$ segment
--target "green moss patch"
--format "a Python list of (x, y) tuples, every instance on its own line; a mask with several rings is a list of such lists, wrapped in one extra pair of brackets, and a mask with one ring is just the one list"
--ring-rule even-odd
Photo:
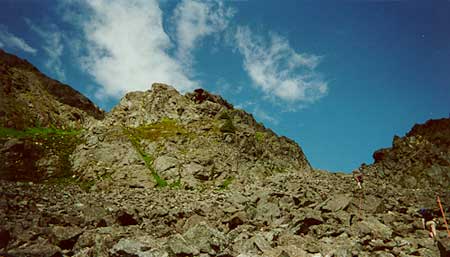
[[(166, 136), (170, 135), (168, 131), (173, 131), (174, 126), (171, 121), (169, 122), (163, 122), (168, 124), (162, 125), (159, 123), (136, 128), (125, 128), (124, 131), (127, 136), (135, 149), (144, 162), (151, 175), (156, 183), (157, 187), (164, 187), (168, 186), (167, 181), (161, 177), (159, 175), (153, 168), (154, 157), (144, 151), (143, 147), (141, 145), (141, 140), (144, 139), (156, 140), (162, 136)], [(165, 128), (164, 133), (160, 133), (163, 127)], [(172, 129), (166, 129), (170, 127)]]
[(266, 133), (257, 131), (254, 136), (255, 136), (256, 141), (260, 142), (264, 142), (263, 141), (266, 137)]
[[(78, 130), (64, 130), (53, 128), (34, 127), (23, 130), (18, 130), (0, 127), (0, 140), (6, 140), (14, 138), (21, 140), (14, 147), (10, 149), (11, 153), (8, 156), (10, 165), (4, 167), (7, 172), (7, 179), (16, 180), (23, 180), (40, 181), (43, 179), (50, 179), (70, 177), (74, 174), (71, 169), (70, 156), (81, 141), (79, 135), (82, 131)], [(43, 158), (49, 158), (52, 156), (57, 156), (57, 162), (52, 164), (57, 172), (50, 174), (39, 172), (35, 162)]]
[(187, 134), (187, 130), (182, 127), (182, 126), (178, 124), (176, 120), (164, 118), (158, 122), (134, 128), (127, 128), (128, 133), (132, 134), (134, 138), (155, 141), (159, 139), (163, 139), (179, 135)]

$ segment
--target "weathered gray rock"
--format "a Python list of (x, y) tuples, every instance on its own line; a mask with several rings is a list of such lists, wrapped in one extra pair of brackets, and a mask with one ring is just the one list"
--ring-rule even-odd
[(162, 174), (168, 170), (177, 166), (178, 162), (178, 159), (174, 157), (170, 156), (167, 156), (163, 155), (165, 156), (160, 156), (157, 158), (155, 160), (153, 164), (156, 171), (160, 174)]
[(256, 210), (256, 212), (255, 219), (268, 222), (270, 223), (274, 220), (280, 216), (281, 212), (277, 204), (276, 203), (268, 202), (263, 202), (265, 201), (258, 203)]
[(53, 243), (58, 246), (62, 249), (72, 249), (79, 237), (83, 231), (81, 228), (77, 227), (72, 227), (56, 226), (52, 228), (52, 231), (54, 236), (52, 242)]
[(175, 255), (179, 255), (183, 256), (183, 255), (187, 256), (192, 255), (197, 255), (200, 253), (198, 249), (194, 246), (192, 246), (184, 239), (182, 235), (178, 234), (177, 234), (170, 237), (167, 242), (167, 245), (170, 252)]
[(62, 256), (62, 252), (60, 248), (57, 246), (48, 243), (43, 240), (39, 240), (39, 242), (33, 242), (32, 244), (24, 245), (21, 246), (15, 249), (8, 251), (8, 253), (14, 256), (21, 257), (49, 257)]
[(193, 246), (201, 252), (210, 254), (214, 255), (223, 251), (225, 246), (227, 242), (225, 236), (219, 231), (215, 229), (208, 227), (205, 223), (201, 223), (192, 227), (187, 231), (183, 235), (183, 237), (189, 245)]
[(328, 200), (324, 206), (321, 208), (325, 211), (336, 212), (340, 210), (344, 210), (349, 204), (352, 200), (352, 197), (348, 194), (339, 194)]
[(389, 227), (380, 222), (377, 218), (371, 216), (359, 222), (354, 223), (352, 226), (352, 230), (361, 237), (368, 235), (369, 235), (374, 238), (386, 239), (390, 239), (392, 234), (392, 229)]
[(168, 253), (159, 251), (157, 253), (158, 255), (153, 251), (149, 245), (144, 242), (132, 239), (127, 238), (123, 238), (118, 241), (109, 252), (114, 256), (120, 257), (125, 256), (148, 257), (159, 257), (168, 256)]

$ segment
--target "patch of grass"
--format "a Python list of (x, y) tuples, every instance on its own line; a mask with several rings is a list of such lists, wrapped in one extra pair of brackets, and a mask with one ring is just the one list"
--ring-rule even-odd
[(71, 176), (69, 177), (60, 177), (52, 178), (46, 181), (47, 184), (64, 185), (64, 186), (76, 184), (77, 185), (83, 190), (87, 192), (88, 192), (95, 183), (96, 182), (92, 180), (86, 181), (80, 181)]
[(92, 188), (93, 185), (94, 187), (95, 181), (89, 180), (91, 181), (86, 181), (78, 182), (78, 184), (80, 187), (82, 189), (87, 192), (88, 191)]
[(236, 127), (234, 126), (232, 121), (231, 119), (227, 119), (224, 124), (220, 127), (220, 131), (223, 133), (234, 133), (236, 131)]
[(17, 174), (21, 176), (25, 179), (29, 179), (34, 181), (38, 181), (42, 178), (35, 172), (37, 168), (34, 162), (43, 157), (44, 156), (58, 156), (58, 169), (59, 171), (49, 177), (56, 181), (68, 178), (73, 175), (71, 168), (70, 157), (77, 145), (81, 143), (81, 140), (79, 136), (82, 130), (64, 130), (51, 127), (33, 127), (22, 130), (0, 127), (0, 139), (16, 138), (29, 143), (33, 146), (33, 152), (38, 153), (33, 158), (25, 161), (29, 162), (27, 169), (30, 175), (22, 174)]
[(177, 189), (181, 188), (181, 180), (179, 177), (178, 180), (170, 184), (169, 187), (172, 189)]
[(153, 166), (154, 158), (143, 150), (141, 145), (140, 143), (139, 134), (135, 133), (132, 132), (134, 132), (132, 128), (126, 128), (128, 129), (124, 129), (125, 134), (127, 135), (130, 141), (137, 152), (144, 162), (152, 177), (156, 183), (157, 187), (164, 187), (168, 186), (168, 184), (166, 180), (160, 177), (158, 173), (154, 170)]
[(228, 111), (224, 110), (226, 111), (221, 112), (218, 118), (221, 119), (230, 120), (231, 118)]
[(157, 172), (152, 169), (151, 170), (151, 174), (155, 181), (157, 185), (157, 187), (164, 187), (168, 186), (168, 184), (166, 180), (160, 177), (157, 173)]
[(265, 132), (261, 132), (257, 131), (254, 136), (255, 136), (256, 141), (261, 142), (265, 139), (266, 135), (266, 133)]
[(43, 138), (53, 136), (74, 136), (80, 134), (82, 130), (65, 130), (53, 128), (41, 127), (34, 127), (28, 128), (24, 130), (18, 130), (10, 128), (0, 127), (0, 138)]
[(219, 187), (219, 190), (227, 190), (232, 182), (233, 182), (234, 178), (235, 177), (229, 177), (225, 179)]
[(136, 128), (129, 128), (128, 131), (135, 137), (141, 139), (145, 139), (155, 141), (161, 138), (168, 138), (176, 135), (180, 135), (187, 134), (186, 129), (179, 125), (176, 120), (164, 118), (158, 122), (146, 125), (140, 126)]

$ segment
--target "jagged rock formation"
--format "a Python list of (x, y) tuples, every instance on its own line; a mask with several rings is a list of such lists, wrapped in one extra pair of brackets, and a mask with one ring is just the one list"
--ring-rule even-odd
[(259, 123), (257, 123), (251, 115), (236, 109), (220, 97), (200, 89), (183, 96), (170, 86), (162, 84), (154, 84), (149, 91), (128, 93), (112, 111), (106, 115), (104, 120), (91, 122), (87, 127), (88, 132), (82, 137), (86, 143), (79, 145), (72, 156), (72, 161), (75, 173), (81, 179), (103, 181), (100, 186), (119, 183), (131, 184), (135, 186), (174, 185), (190, 188), (195, 188), (206, 183), (218, 186), (235, 179), (250, 179), (256, 176), (265, 176), (279, 172), (309, 172), (311, 168), (301, 149), (295, 142), (284, 137), (279, 137)]
[(429, 120), (424, 124), (416, 125), (403, 137), (395, 136), (391, 148), (382, 149), (377, 151), (373, 154), (374, 164), (362, 168), (367, 173), (373, 173), (379, 176), (383, 180), (387, 180), (401, 185), (408, 188), (430, 188), (434, 190), (438, 193), (443, 190), (449, 190), (450, 180), (450, 119), (441, 119), (437, 120)]
[(6, 127), (20, 129), (39, 126), (44, 127), (53, 126), (58, 127), (72, 128), (81, 127), (81, 124), (89, 117), (93, 117), (97, 119), (102, 119), (105, 113), (97, 107), (87, 98), (69, 86), (47, 77), (27, 61), (7, 53), (0, 49), (0, 127)]

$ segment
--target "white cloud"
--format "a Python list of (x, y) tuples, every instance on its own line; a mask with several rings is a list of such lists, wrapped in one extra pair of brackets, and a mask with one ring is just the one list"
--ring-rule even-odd
[(81, 57), (82, 67), (103, 87), (97, 91), (97, 97), (120, 97), (126, 92), (133, 90), (148, 90), (152, 82), (160, 82), (170, 84), (182, 92), (192, 89), (196, 83), (186, 71), (182, 64), (176, 59), (169, 55), (168, 51), (173, 45), (163, 28), (162, 19), (162, 12), (156, 0), (141, 0), (119, 1), (95, 0), (91, 1), (83, 1), (84, 12), (84, 19), (74, 19), (82, 22), (81, 28), (84, 35), (88, 53)]
[(8, 32), (7, 28), (5, 26), (1, 25), (0, 26), (0, 47), (7, 47), (19, 49), (25, 52), (32, 53), (30, 54), (34, 54), (38, 51), (36, 49), (32, 47), (21, 38), (18, 37)]
[(222, 2), (190, 0), (183, 0), (175, 9), (173, 18), (176, 28), (176, 37), (178, 45), (177, 52), (177, 57), (185, 63), (192, 61), (192, 50), (199, 45), (197, 45), (201, 38), (223, 31), (228, 27), (230, 19), (234, 14), (234, 10), (230, 8), (225, 7)]
[(35, 24), (29, 19), (25, 19), (30, 28), (40, 36), (44, 42), (42, 48), (46, 54), (48, 58), (46, 60), (45, 65), (49, 71), (53, 73), (59, 80), (64, 81), (66, 79), (61, 58), (62, 58), (64, 47), (62, 40), (62, 34), (56, 26), (57, 25), (51, 24), (47, 25), (45, 29)]
[(320, 60), (319, 56), (298, 53), (291, 47), (286, 39), (275, 34), (269, 34), (269, 42), (266, 38), (253, 34), (249, 27), (238, 27), (236, 33), (235, 37), (237, 48), (244, 58), (244, 68), (255, 85), (262, 89), (265, 94), (270, 97), (274, 97), (289, 102), (301, 102), (310, 103), (326, 95), (328, 87), (326, 82), (314, 71)]
[(279, 124), (279, 123), (278, 119), (273, 116), (269, 114), (263, 110), (258, 106), (256, 106), (253, 110), (252, 112), (258, 120), (265, 121), (271, 123), (275, 125)]

